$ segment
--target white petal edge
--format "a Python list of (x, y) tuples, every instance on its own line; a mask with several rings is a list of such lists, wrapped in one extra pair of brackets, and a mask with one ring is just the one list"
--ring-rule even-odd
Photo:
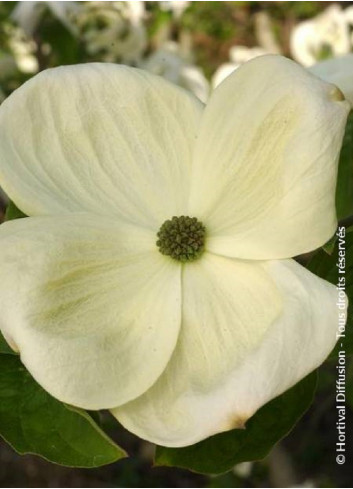
[[(257, 263), (274, 281), (284, 301), (282, 313), (267, 330), (260, 343), (243, 358), (241, 362), (220, 375), (216, 383), (214, 376), (207, 390), (207, 381), (213, 366), (217, 372), (218, 364), (213, 365), (221, 343), (211, 336), (202, 335), (205, 359), (200, 361), (198, 346), (191, 342), (186, 330), (191, 324), (183, 323), (180, 340), (166, 371), (152, 388), (139, 398), (115, 409), (113, 413), (126, 428), (142, 438), (163, 446), (175, 447), (191, 445), (212, 435), (235, 428), (243, 428), (247, 420), (262, 406), (294, 385), (323, 362), (334, 346), (336, 339), (338, 321), (337, 292), (334, 286), (312, 274), (292, 260)], [(250, 328), (256, 296), (244, 306), (248, 308)], [(229, 344), (223, 356), (229, 358), (229, 353), (237, 347)], [(236, 317), (230, 315), (228, 322), (229, 328)], [(210, 321), (209, 328), (216, 329), (216, 324)], [(184, 317), (189, 306), (184, 304)], [(214, 340), (207, 343), (209, 337)]]
[(309, 71), (327, 82), (335, 84), (343, 93), (353, 107), (353, 54), (348, 54), (348, 55), (330, 59), (320, 62), (309, 68)]
[(126, 402), (140, 395), (152, 385), (164, 370), (176, 345), (181, 319), (181, 270), (179, 265), (159, 254), (154, 242), (154, 236), (147, 231), (124, 225), (115, 220), (82, 214), (74, 214), (63, 217), (34, 217), (9, 222), (0, 226), (0, 290), (1, 302), (0, 329), (10, 344), (20, 352), (22, 362), (40, 385), (59, 400), (85, 409), (98, 409), (109, 408)]
[(191, 155), (203, 106), (201, 102), (186, 91), (159, 77), (134, 68), (108, 63), (93, 63), (49, 69), (34, 77), (13, 93), (0, 107), (0, 184), (20, 209), (28, 215), (49, 215), (83, 211), (120, 217), (132, 223), (154, 230), (170, 216), (184, 214), (189, 187)]
[(289, 258), (312, 250), (322, 245), (333, 235), (336, 228), (335, 193), (338, 161), (349, 105), (337, 88), (320, 80), (292, 61), (280, 56), (268, 55), (258, 57), (244, 64), (225, 80), (213, 93), (204, 113), (193, 160), (189, 215), (194, 215), (204, 222), (208, 230), (207, 250), (217, 254), (246, 259), (276, 259)]

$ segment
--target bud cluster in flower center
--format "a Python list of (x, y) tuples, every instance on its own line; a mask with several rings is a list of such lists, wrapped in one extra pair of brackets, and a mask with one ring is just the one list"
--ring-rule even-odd
[(163, 223), (157, 235), (158, 239), (156, 243), (161, 253), (181, 262), (186, 262), (198, 259), (204, 251), (205, 238), (206, 230), (203, 224), (194, 217), (182, 216), (177, 217), (175, 216), (170, 220), (168, 220)]

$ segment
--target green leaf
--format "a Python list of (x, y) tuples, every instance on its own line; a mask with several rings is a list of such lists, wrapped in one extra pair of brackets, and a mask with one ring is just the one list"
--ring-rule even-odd
[(5, 215), (5, 221), (8, 221), (21, 218), (27, 217), (22, 211), (17, 208), (15, 204), (11, 201), (10, 202), (7, 207)]
[(62, 465), (87, 468), (100, 466), (114, 462), (126, 456), (125, 452), (119, 447), (98, 427), (90, 416), (82, 410), (65, 405), (56, 400), (43, 390), (33, 379), (20, 362), (19, 357), (12, 355), (0, 355), (0, 434), (18, 453), (23, 454), (29, 453), (36, 454), (48, 460)]
[(353, 113), (352, 111), (348, 118), (339, 161), (336, 194), (336, 206), (338, 219), (340, 220), (353, 214)]
[(322, 248), (327, 254), (332, 255), (334, 252), (337, 239), (337, 237), (335, 234), (331, 239), (322, 246)]
[(301, 416), (305, 413), (312, 401), (316, 386), (317, 374), (313, 372), (289, 390), (264, 406), (246, 423), (246, 429), (242, 430), (237, 429), (216, 435), (194, 445), (182, 448), (175, 448), (157, 447), (155, 459), (156, 465), (176, 466), (207, 474), (219, 474), (227, 471), (240, 462), (258, 460), (264, 458), (276, 443), (290, 431)]
[(330, 255), (323, 250), (318, 251), (307, 265), (308, 269), (320, 277), (336, 285), (338, 284), (338, 254), (340, 245), (345, 251), (345, 291), (349, 301), (347, 317), (347, 321), (345, 329), (345, 337), (340, 339), (329, 358), (336, 358), (339, 350), (345, 350), (346, 355), (353, 355), (353, 334), (351, 333), (353, 326), (353, 226), (345, 229), (345, 235), (344, 240), (336, 236), (334, 247)]
[(9, 354), (16, 354), (10, 347), (7, 343), (0, 330), (0, 353)]

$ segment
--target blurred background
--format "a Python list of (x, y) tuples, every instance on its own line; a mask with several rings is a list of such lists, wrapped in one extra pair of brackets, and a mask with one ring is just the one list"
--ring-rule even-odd
[[(192, 92), (203, 101), (207, 101), (211, 92), (220, 82), (240, 65), (253, 57), (267, 53), (279, 53), (292, 58), (306, 67), (328, 58), (344, 55), (353, 51), (353, 2), (229, 2), (225, 1), (193, 2), (180, 0), (147, 2), (139, 1), (111, 2), (100, 1), (74, 2), (37, 1), (21, 2), (0, 2), (0, 103), (21, 84), (41, 70), (59, 65), (97, 61), (121, 63), (145, 69), (166, 78)], [(335, 361), (321, 367), (318, 390), (314, 404), (292, 432), (262, 461), (240, 464), (223, 476), (211, 477), (171, 468), (152, 468), (153, 446), (137, 439), (122, 429), (105, 413), (102, 418), (103, 428), (131, 454), (131, 458), (100, 469), (86, 470), (59, 467), (31, 455), (20, 457), (0, 439), (0, 487), (353, 487), (353, 436), (347, 440), (346, 464), (340, 467), (335, 461), (336, 425), (335, 392)], [(348, 371), (347, 435), (353, 426), (353, 364)], [(7, 200), (0, 188), (0, 223), (4, 216)]]

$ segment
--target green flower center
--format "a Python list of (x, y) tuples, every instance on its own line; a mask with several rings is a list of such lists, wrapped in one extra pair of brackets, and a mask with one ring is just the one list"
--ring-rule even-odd
[(165, 221), (160, 228), (157, 234), (158, 239), (156, 243), (161, 253), (181, 262), (187, 262), (196, 260), (201, 256), (204, 250), (206, 229), (203, 224), (194, 217), (182, 216), (177, 217), (175, 216), (170, 220)]

